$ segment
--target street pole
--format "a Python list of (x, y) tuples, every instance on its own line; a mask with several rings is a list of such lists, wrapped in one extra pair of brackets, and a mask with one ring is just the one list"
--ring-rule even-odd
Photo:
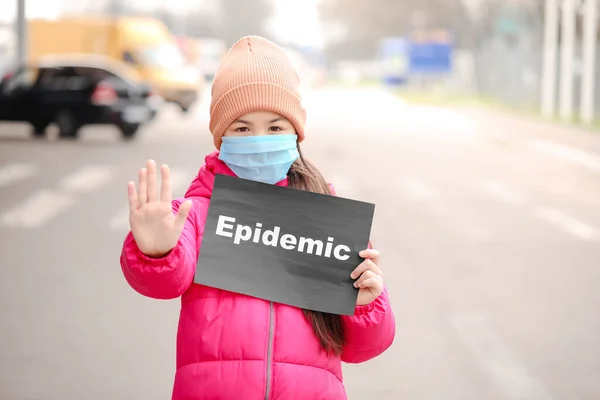
[(561, 42), (561, 60), (560, 83), (560, 117), (564, 120), (571, 120), (573, 112), (573, 71), (575, 43), (575, 0), (563, 0)]
[(17, 65), (19, 66), (24, 65), (27, 61), (27, 23), (25, 6), (26, 0), (17, 0), (17, 14), (15, 27), (17, 43)]
[(556, 89), (557, 67), (558, 26), (558, 0), (545, 0), (544, 37), (541, 95), (542, 113), (545, 117), (550, 117), (554, 115), (555, 111)]
[(586, 124), (591, 124), (594, 118), (594, 108), (595, 76), (595, 65), (597, 33), (598, 0), (586, 0), (583, 14), (584, 18), (583, 47), (583, 71), (581, 87), (581, 112), (580, 117), (582, 122)]
[(108, 13), (109, 17), (113, 18), (117, 18), (118, 17), (122, 14), (121, 5), (121, 0), (110, 0), (108, 4)]

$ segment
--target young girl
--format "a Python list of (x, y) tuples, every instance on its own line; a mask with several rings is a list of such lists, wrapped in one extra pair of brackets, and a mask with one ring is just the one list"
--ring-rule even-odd
[(172, 299), (181, 296), (181, 310), (177, 338), (177, 363), (172, 400), (230, 399), (235, 400), (338, 400), (347, 398), (343, 384), (341, 362), (359, 363), (375, 358), (392, 345), (395, 334), (395, 322), (379, 265), (379, 251), (367, 248), (359, 254), (364, 260), (350, 275), (359, 291), (354, 316), (342, 316), (310, 311), (192, 283), (216, 173), (331, 195), (336, 194), (315, 167), (301, 156), (299, 144), (304, 138), (305, 113), (298, 93), (299, 79), (284, 50), (262, 37), (244, 37), (232, 46), (217, 73), (212, 90), (210, 129), (217, 151), (209, 154), (183, 199), (172, 200), (168, 166), (161, 166), (161, 187), (159, 192), (156, 164), (151, 160), (140, 170), (138, 187), (131, 181), (128, 188), (131, 231), (125, 239), (120, 260), (125, 279), (139, 294), (158, 299)]

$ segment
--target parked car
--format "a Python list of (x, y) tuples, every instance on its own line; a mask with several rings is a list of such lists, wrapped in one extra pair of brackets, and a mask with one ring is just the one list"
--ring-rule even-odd
[(61, 138), (76, 138), (81, 128), (86, 125), (106, 124), (116, 126), (121, 132), (124, 139), (132, 139), (140, 127), (152, 120), (156, 114), (157, 97), (153, 96), (149, 85), (143, 81), (135, 71), (126, 65), (103, 56), (85, 55), (46, 56), (26, 66), (22, 66), (12, 73), (6, 74), (0, 83), (0, 121), (12, 121), (27, 122), (32, 125), (32, 133), (34, 137), (44, 137), (48, 125), (56, 123)]
[(197, 69), (187, 64), (184, 57), (179, 49), (172, 33), (165, 24), (156, 18), (129, 16), (112, 17), (96, 16), (65, 16), (57, 19), (40, 18), (28, 19), (27, 30), (27, 56), (30, 61), (42, 56), (75, 53), (92, 53), (108, 57), (116, 61), (124, 63), (137, 72), (147, 82), (152, 85), (153, 90), (167, 102), (177, 105), (183, 113), (187, 113), (199, 101), (207, 86), (206, 81)]

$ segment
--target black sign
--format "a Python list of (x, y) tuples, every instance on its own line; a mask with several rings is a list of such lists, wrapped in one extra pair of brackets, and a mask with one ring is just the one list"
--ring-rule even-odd
[(375, 206), (369, 203), (261, 183), (223, 175), (217, 175), (203, 237), (194, 282), (209, 286), (311, 310), (351, 316), (354, 312), (358, 289), (354, 288), (350, 274), (363, 260), (357, 253), (367, 248)]

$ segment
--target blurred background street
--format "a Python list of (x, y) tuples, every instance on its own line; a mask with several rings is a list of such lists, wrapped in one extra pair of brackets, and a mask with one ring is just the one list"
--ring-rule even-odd
[[(391, 350), (367, 364), (344, 366), (349, 399), (488, 400), (594, 400), (600, 398), (600, 175), (600, 136), (596, 130), (595, 63), (590, 64), (585, 40), (573, 48), (573, 63), (562, 62), (554, 52), (557, 71), (544, 75), (543, 46), (544, 19), (549, 13), (543, 1), (486, 2), (488, 8), (466, 7), (472, 3), (446, 0), (447, 10), (432, 0), (417, 13), (415, 4), (348, 1), (342, 14), (312, 3), (305, 9), (281, 1), (270, 23), (278, 41), (289, 44), (303, 79), (308, 122), (304, 153), (316, 163), (341, 196), (376, 203), (372, 242), (379, 249), (397, 320), (397, 336)], [(82, 44), (60, 47), (60, 30), (42, 24), (27, 31), (36, 51), (26, 59), (55, 57), (19, 70), (16, 47), (6, 46), (0, 102), (0, 400), (117, 399), (170, 399), (175, 367), (175, 346), (179, 301), (155, 301), (136, 294), (125, 282), (119, 264), (120, 247), (129, 228), (126, 185), (149, 158), (171, 166), (175, 196), (182, 196), (213, 146), (208, 126), (211, 78), (225, 48), (242, 34), (265, 34), (253, 19), (270, 14), (256, 3), (256, 10), (235, 10), (235, 1), (198, 2), (196, 9), (182, 0), (173, 0), (173, 10), (103, 2), (61, 6), (74, 15), (116, 15), (136, 13), (162, 21), (175, 36), (210, 37), (214, 56), (199, 57), (187, 76), (168, 54), (185, 54), (163, 44), (155, 56), (128, 67), (109, 52), (91, 64)], [(305, 23), (306, 30), (287, 24), (295, 17), (308, 19), (320, 9), (322, 19), (336, 15), (350, 24), (359, 16), (385, 22), (370, 30), (361, 25), (338, 40), (312, 45), (292, 40), (291, 30), (318, 38), (337, 36)], [(587, 28), (592, 0), (575, 4), (566, 0), (560, 8)], [(416, 27), (437, 33), (422, 42), (421, 53), (406, 53), (403, 42)], [(87, 102), (85, 112), (59, 106), (56, 118), (44, 112), (54, 90), (63, 94), (56, 102)], [(211, 26), (208, 4), (221, 4), (230, 15), (227, 31)], [(26, 13), (39, 17), (51, 11), (32, 0)], [(66, 32), (88, 32), (79, 22), (60, 25)], [(572, 85), (558, 83), (566, 65)], [(15, 11), (17, 1), (0, 0), (1, 7)], [(383, 13), (398, 21), (396, 34)], [(90, 123), (80, 119), (101, 109)], [(491, 20), (497, 30), (480, 30)], [(440, 29), (455, 36), (450, 43)], [(323, 27), (337, 26), (329, 18)], [(19, 43), (11, 35), (5, 43)]]

